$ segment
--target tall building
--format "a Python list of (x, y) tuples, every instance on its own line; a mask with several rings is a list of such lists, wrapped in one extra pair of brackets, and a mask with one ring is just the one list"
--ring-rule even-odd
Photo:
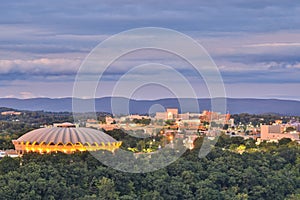
[(167, 118), (170, 119), (174, 119), (178, 117), (178, 109), (176, 108), (167, 108)]

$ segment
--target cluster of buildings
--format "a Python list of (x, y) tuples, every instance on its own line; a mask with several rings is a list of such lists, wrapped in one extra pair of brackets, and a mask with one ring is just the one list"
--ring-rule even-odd
[[(300, 123), (298, 122), (291, 122), (284, 125), (281, 120), (276, 120), (274, 124), (270, 125), (262, 125), (254, 127), (251, 123), (247, 126), (239, 124), (237, 125), (234, 124), (234, 119), (230, 117), (230, 113), (224, 114), (205, 110), (201, 113), (179, 113), (178, 108), (167, 108), (165, 112), (156, 112), (154, 116), (136, 115), (131, 115), (112, 118), (111, 116), (105, 117), (105, 123), (100, 123), (96, 120), (92, 121), (87, 121), (86, 126), (108, 130), (116, 129), (135, 130), (143, 129), (145, 133), (152, 134), (157, 134), (158, 132), (162, 132), (168, 134), (172, 133), (174, 135), (183, 133), (190, 137), (194, 138), (195, 135), (203, 134), (211, 137), (215, 136), (213, 131), (211, 131), (212, 128), (220, 130), (233, 137), (242, 137), (245, 139), (253, 138), (259, 142), (265, 141), (272, 142), (277, 142), (281, 139), (288, 138), (294, 141), (299, 141)], [(133, 119), (148, 119), (152, 122), (146, 126), (142, 124), (136, 124)], [(224, 125), (227, 125), (228, 129), (227, 130), (223, 130)], [(212, 126), (213, 122), (215, 126)]]
[[(201, 113), (186, 113), (180, 114), (177, 108), (167, 108), (165, 112), (156, 112), (154, 117), (143, 115), (132, 115), (116, 117), (106, 116), (104, 122), (100, 122), (94, 119), (90, 119), (86, 121), (86, 127), (91, 127), (108, 130), (123, 128), (140, 128), (144, 125), (135, 123), (135, 120), (149, 120), (150, 124), (147, 124), (147, 127), (151, 127), (159, 129), (166, 129), (164, 128), (173, 129), (182, 129), (194, 131), (202, 130), (204, 131), (209, 129), (209, 123), (213, 121), (216, 124), (227, 124), (230, 126), (234, 126), (234, 120), (230, 118), (230, 114), (222, 114), (215, 112), (208, 111), (204, 111)], [(167, 121), (169, 124), (165, 125)]]
[(216, 121), (224, 122), (224, 119), (227, 123), (230, 119), (230, 114), (223, 114), (216, 112), (209, 111), (205, 110), (201, 113), (194, 113), (186, 112), (188, 113), (179, 114), (179, 112), (177, 108), (167, 108), (165, 112), (156, 112), (155, 119), (158, 120), (162, 119), (163, 120), (188, 120), (195, 119), (203, 121), (212, 121), (212, 120)]
[[(179, 113), (179, 110), (176, 108), (167, 108), (165, 112), (156, 112), (154, 116), (140, 115), (132, 115), (111, 117), (106, 115), (105, 120), (99, 121), (94, 119), (90, 119), (86, 121), (86, 127), (91, 127), (99, 129), (103, 129), (107, 131), (115, 129), (122, 129), (126, 131), (134, 131), (138, 132), (142, 131), (146, 135), (151, 136), (160, 134), (173, 139), (178, 138), (182, 138), (187, 148), (191, 149), (193, 146), (193, 141), (201, 134), (206, 135), (210, 137), (214, 137), (218, 134), (210, 129), (222, 129), (225, 123), (229, 126), (234, 126), (234, 120), (230, 118), (230, 114), (223, 114), (215, 112), (208, 111), (204, 111), (201, 113)], [(148, 122), (144, 125), (143, 122)]]
[(275, 123), (271, 124), (261, 124), (257, 126), (253, 126), (251, 123), (247, 125), (239, 124), (234, 126), (230, 128), (226, 131), (226, 134), (231, 136), (232, 137), (242, 137), (245, 139), (247, 139), (251, 138), (256, 140), (258, 144), (264, 141), (269, 142), (277, 142), (282, 139), (287, 138), (297, 142), (300, 143), (300, 123), (298, 122), (294, 122), (282, 123), (282, 120), (276, 120)]
[[(133, 131), (141, 131), (149, 136), (155, 136), (159, 134), (164, 136), (172, 143), (174, 138), (182, 138), (185, 146), (190, 149), (194, 148), (193, 144), (194, 140), (202, 134), (207, 136), (213, 139), (217, 133), (224, 132), (233, 137), (237, 136), (245, 138), (243, 139), (254, 138), (259, 143), (263, 141), (276, 142), (284, 138), (288, 138), (294, 141), (300, 142), (299, 136), (300, 130), (300, 123), (295, 121), (284, 124), (279, 119), (273, 125), (261, 125), (260, 127), (248, 126), (243, 131), (239, 128), (241, 124), (235, 126), (234, 121), (229, 114), (224, 114), (208, 111), (204, 111), (201, 113), (186, 113), (180, 114), (176, 108), (169, 108), (164, 112), (157, 112), (155, 116), (137, 115), (132, 115), (115, 117), (107, 116), (101, 121), (90, 119), (86, 120), (86, 127), (80, 127), (71, 123), (58, 123), (28, 132), (16, 140), (12, 141), (15, 147), (15, 151), (0, 151), (0, 158), (6, 156), (14, 157), (29, 152), (47, 153), (56, 152), (72, 153), (76, 151), (88, 151), (107, 150), (113, 152), (121, 146), (122, 142), (116, 140), (99, 129), (111, 130), (116, 129), (121, 129)], [(11, 111), (3, 114), (13, 114)], [(226, 131), (223, 125), (227, 125)], [(215, 122), (215, 126), (211, 125)]]

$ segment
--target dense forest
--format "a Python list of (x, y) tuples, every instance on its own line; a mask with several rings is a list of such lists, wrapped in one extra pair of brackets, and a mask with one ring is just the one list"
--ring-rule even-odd
[[(194, 150), (188, 150), (177, 160), (170, 165), (154, 172), (133, 174), (118, 171), (104, 165), (87, 152), (68, 155), (60, 153), (56, 154), (46, 154), (42, 155), (30, 153), (20, 158), (14, 158), (4, 157), (0, 162), (0, 199), (100, 199), (146, 199), (237, 199), (273, 199), (300, 200), (300, 145), (288, 139), (281, 140), (277, 143), (263, 143), (256, 145), (253, 139), (244, 140), (240, 137), (231, 137), (222, 135), (213, 149), (205, 158), (198, 158), (199, 149), (202, 144), (203, 138), (196, 139)], [(72, 121), (72, 113), (25, 112), (20, 116), (1, 116), (0, 123), (0, 149), (12, 148), (11, 139), (17, 138), (23, 134), (42, 125), (57, 122)], [(142, 150), (152, 141), (148, 139), (138, 139), (125, 134), (119, 130), (106, 132), (118, 140), (123, 141), (121, 148), (127, 151), (129, 147)], [(237, 122), (262, 121), (262, 117), (266, 122), (278, 119), (290, 120), (276, 115), (257, 115), (241, 114), (233, 116)], [(158, 141), (162, 138), (153, 138)], [(100, 118), (103, 114), (96, 115)]]
[[(70, 155), (62, 154), (27, 154), (17, 159), (6, 157), (0, 161), (0, 199), (128, 199), (229, 199), (300, 199), (300, 146), (289, 140), (283, 140), (278, 143), (263, 143), (259, 146), (254, 147), (253, 142), (222, 136), (214, 149), (204, 158), (198, 158), (198, 152), (201, 145), (201, 138), (195, 141), (196, 148), (188, 151), (179, 159), (167, 167), (154, 172), (137, 174), (124, 173), (105, 166), (88, 153), (78, 153)], [(246, 151), (241, 154), (229, 148), (232, 144), (239, 145), (245, 145), (247, 149), (259, 149), (256, 151)]]

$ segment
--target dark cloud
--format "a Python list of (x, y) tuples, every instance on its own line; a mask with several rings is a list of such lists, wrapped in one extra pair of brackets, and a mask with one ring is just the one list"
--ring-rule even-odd
[[(300, 63), (299, 46), (287, 46), (291, 36), (284, 33), (296, 33), (300, 31), (300, 4), (294, 0), (269, 0), (261, 1), (257, 0), (247, 1), (243, 0), (177, 1), (172, 0), (160, 1), (156, 0), (144, 1), (119, 0), (113, 1), (83, 0), (73, 1), (61, 0), (45, 1), (31, 0), (25, 1), (18, 0), (14, 1), (3, 1), (0, 5), (0, 72), (0, 79), (4, 81), (17, 80), (53, 82), (54, 81), (73, 81), (79, 66), (86, 55), (101, 41), (111, 35), (128, 29), (147, 26), (154, 26), (175, 29), (196, 38), (205, 41), (210, 53), (217, 64), (226, 66), (220, 69), (225, 82), (234, 84), (245, 83), (299, 83), (300, 74), (298, 64)], [(106, 72), (107, 80), (111, 81), (119, 78), (130, 66), (151, 61), (178, 67), (179, 72), (192, 79), (195, 73), (184, 64), (179, 62), (175, 64), (161, 58), (149, 58), (137, 56), (129, 60), (121, 62), (113, 66)], [(276, 32), (283, 32), (280, 36), (269, 39), (269, 36)], [(247, 40), (248, 35), (259, 37), (252, 41)], [(300, 42), (300, 38), (295, 35), (292, 42)], [(281, 42), (285, 45), (272, 45), (272, 42)], [(254, 43), (259, 45), (243, 47)], [(259, 43), (269, 43), (264, 45)], [(50, 60), (45, 62), (45, 58)]]
[(0, 50), (13, 51), (23, 52), (27, 53), (42, 54), (51, 54), (56, 53), (54, 54), (65, 53), (86, 53), (86, 54), (90, 52), (90, 49), (80, 49), (73, 47), (62, 46), (56, 45), (32, 45), (28, 44), (30, 45), (0, 45)]
[(144, 2), (128, 1), (102, 1), (90, 0), (92, 1), (81, 0), (76, 2), (63, 0), (57, 1), (42, 1), (30, 0), (25, 2), (20, 1), (6, 1), (1, 3), (1, 14), (0, 23), (5, 24), (25, 24), (40, 27), (60, 33), (97, 34), (105, 32), (110, 33), (114, 33), (131, 28), (145, 26), (160, 26), (172, 28), (182, 31), (252, 31), (272, 31), (286, 29), (292, 29), (300, 25), (298, 18), (299, 4), (295, 1), (254, 1), (230, 0), (225, 2), (220, 0), (199, 2), (195, 0), (186, 2), (180, 1), (148, 1)]
[(256, 70), (252, 70), (251, 67), (246, 69), (242, 69), (235, 71), (221, 71), (222, 76), (225, 83), (233, 83), (237, 84), (242, 83), (268, 83), (279, 84), (295, 83), (300, 84), (300, 63), (277, 63), (273, 62), (271, 63), (257, 63)]

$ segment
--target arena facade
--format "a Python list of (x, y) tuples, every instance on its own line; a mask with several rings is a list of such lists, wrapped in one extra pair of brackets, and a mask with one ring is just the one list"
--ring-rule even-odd
[(69, 123), (63, 123), (61, 124), (56, 124), (50, 127), (37, 129), (29, 132), (25, 134), (16, 140), (12, 141), (18, 154), (22, 154), (30, 152), (46, 153), (57, 152), (72, 153), (78, 151), (88, 151), (107, 150), (113, 152), (121, 146), (122, 142), (116, 140), (107, 134), (101, 131), (89, 128), (77, 127), (73, 124)]

